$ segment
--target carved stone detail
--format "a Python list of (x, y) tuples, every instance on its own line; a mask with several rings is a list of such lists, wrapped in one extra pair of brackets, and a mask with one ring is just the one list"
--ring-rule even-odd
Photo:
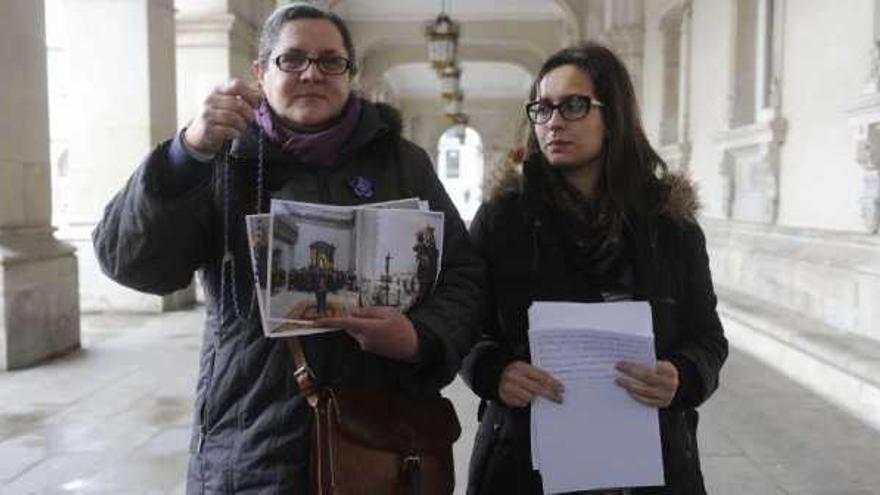
[(864, 172), (862, 179), (862, 193), (859, 199), (862, 220), (868, 232), (874, 234), (880, 233), (880, 173), (876, 170)]
[(644, 24), (633, 24), (631, 25), (619, 26), (608, 29), (602, 33), (601, 40), (612, 48), (625, 64), (631, 75), (633, 82), (634, 89), (637, 95), (641, 95), (642, 66), (644, 39)]
[(870, 54), (871, 64), (868, 80), (865, 88), (863, 92), (866, 94), (880, 93), (880, 40), (875, 40), (871, 50), (871, 56)]
[(782, 118), (777, 116), (753, 125), (735, 128), (722, 134), (719, 139), (723, 152), (723, 157), (719, 169), (722, 181), (722, 210), (727, 218), (734, 220), (770, 224), (775, 223), (778, 215), (780, 151), (787, 129), (787, 122)]
[(724, 153), (720, 167), (721, 185), (721, 210), (724, 218), (731, 219), (733, 214), (733, 201), (735, 193), (734, 171), (735, 167), (733, 158), (730, 153)]
[(658, 153), (667, 164), (671, 171), (687, 171), (689, 167), (692, 149), (690, 142), (686, 141), (680, 141), (672, 144), (658, 148)]
[(880, 92), (863, 95), (856, 106), (848, 112), (850, 116), (850, 123), (854, 130), (855, 150), (855, 160), (862, 170), (860, 194), (858, 199), (863, 226), (870, 233), (878, 233), (880, 229)]

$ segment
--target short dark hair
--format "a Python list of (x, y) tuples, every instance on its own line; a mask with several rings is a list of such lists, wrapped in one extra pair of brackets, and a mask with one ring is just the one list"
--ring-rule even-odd
[[(536, 100), (539, 84), (546, 74), (560, 66), (573, 65), (588, 75), (593, 83), (597, 99), (604, 103), (601, 113), (605, 129), (605, 139), (602, 152), (600, 177), (597, 183), (596, 196), (606, 207), (610, 207), (610, 214), (619, 219), (631, 208), (641, 211), (656, 205), (650, 204), (651, 196), (645, 194), (650, 186), (656, 184), (656, 178), (667, 172), (667, 165), (651, 146), (643, 130), (638, 104), (630, 75), (622, 61), (609, 49), (595, 42), (585, 42), (561, 50), (550, 56), (541, 67), (530, 90), (530, 100)], [(530, 126), (527, 143), (527, 160), (539, 160), (542, 164), (546, 161), (539, 148), (534, 126)]]
[(258, 59), (264, 65), (268, 64), (270, 55), (277, 43), (281, 29), (287, 23), (299, 19), (324, 19), (334, 24), (341, 35), (346, 52), (350, 62), (349, 76), (353, 77), (357, 72), (357, 60), (352, 36), (345, 22), (335, 13), (320, 6), (300, 1), (278, 7), (267, 19), (264, 23), (260, 35)]

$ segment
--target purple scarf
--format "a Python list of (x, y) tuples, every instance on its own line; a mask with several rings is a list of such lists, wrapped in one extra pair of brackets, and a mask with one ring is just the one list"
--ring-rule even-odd
[(311, 133), (295, 131), (283, 125), (271, 109), (265, 98), (254, 112), (256, 121), (270, 141), (282, 148), (285, 152), (295, 155), (299, 161), (309, 164), (314, 164), (322, 166), (331, 166), (337, 163), (344, 143), (350, 138), (358, 122), (362, 105), (360, 99), (354, 96), (350, 96), (340, 120), (326, 129)]

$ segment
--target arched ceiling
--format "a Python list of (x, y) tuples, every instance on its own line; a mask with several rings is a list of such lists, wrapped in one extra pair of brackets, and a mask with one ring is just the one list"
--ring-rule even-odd
[(463, 69), (462, 86), (466, 100), (482, 97), (522, 98), (533, 73), (547, 56), (578, 35), (579, 23), (569, 4), (570, 0), (427, 0), (408, 0), (397, 2), (369, 0), (333, 0), (327, 2), (350, 25), (362, 68), (361, 81), (365, 87), (371, 87), (384, 80), (398, 97), (419, 96), (435, 86), (439, 97), (439, 81), (425, 63), (427, 56), (424, 26), (438, 15), (445, 6), (445, 11), (462, 26), (459, 47), (459, 60)]
[[(466, 74), (462, 88), (466, 93), (479, 85), (471, 86), (469, 82), (478, 80), (476, 72), (484, 66), (471, 64), (474, 62), (496, 62), (517, 66), (528, 75), (537, 71), (543, 57), (527, 45), (519, 43), (497, 43), (493, 44), (473, 44), (461, 47), (459, 55), (462, 64), (467, 64), (469, 68), (462, 72)], [(362, 81), (369, 84), (382, 79), (388, 71), (399, 65), (424, 63), (427, 67), (425, 43), (413, 42), (408, 44), (400, 43), (374, 46), (372, 50), (364, 54), (361, 63), (363, 69), (361, 73)], [(481, 73), (488, 78), (496, 77), (490, 73)], [(436, 75), (431, 71), (432, 80), (436, 80)], [(399, 87), (395, 89), (405, 91), (406, 87)]]
[[(520, 66), (508, 63), (496, 62), (462, 62), (462, 84), (466, 98), (504, 98), (520, 94), (524, 99), (531, 82), (531, 75)], [(398, 96), (406, 98), (437, 97), (440, 93), (440, 81), (427, 62), (398, 64), (386, 72), (385, 79)], [(492, 78), (482, 78), (480, 74), (493, 74)]]
[[(461, 20), (510, 20), (514, 19), (543, 20), (560, 19), (564, 17), (563, 9), (553, 0), (446, 0), (446, 10), (453, 18)], [(374, 0), (338, 0), (333, 9), (348, 21), (425, 21), (433, 18), (441, 11), (444, 2), (440, 0), (409, 0), (397, 2), (378, 2)]]

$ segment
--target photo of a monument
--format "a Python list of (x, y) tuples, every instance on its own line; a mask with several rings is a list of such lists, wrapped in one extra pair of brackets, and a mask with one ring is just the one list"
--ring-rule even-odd
[(354, 245), (354, 212), (345, 209), (312, 208), (292, 203), (278, 205), (278, 211), (273, 211), (271, 226), (271, 247), (269, 255), (268, 319), (306, 323), (319, 318), (345, 315), (349, 308), (357, 305), (358, 297), (357, 291), (356, 262), (353, 251)]
[(438, 272), (442, 242), (442, 214), (425, 211), (379, 210), (363, 210), (358, 212), (358, 270), (359, 304), (363, 306), (397, 306), (403, 311), (416, 304), (433, 288)]
[(332, 206), (273, 199), (270, 214), (249, 215), (247, 220), (254, 284), (259, 290), (259, 301), (265, 334), (271, 337), (332, 331), (335, 329), (316, 326), (315, 320), (346, 315), (354, 307), (389, 306), (405, 311), (425, 298), (436, 282), (442, 256), (443, 230), (443, 213), (426, 211), (428, 204), (413, 197), (403, 200), (359, 206)]

